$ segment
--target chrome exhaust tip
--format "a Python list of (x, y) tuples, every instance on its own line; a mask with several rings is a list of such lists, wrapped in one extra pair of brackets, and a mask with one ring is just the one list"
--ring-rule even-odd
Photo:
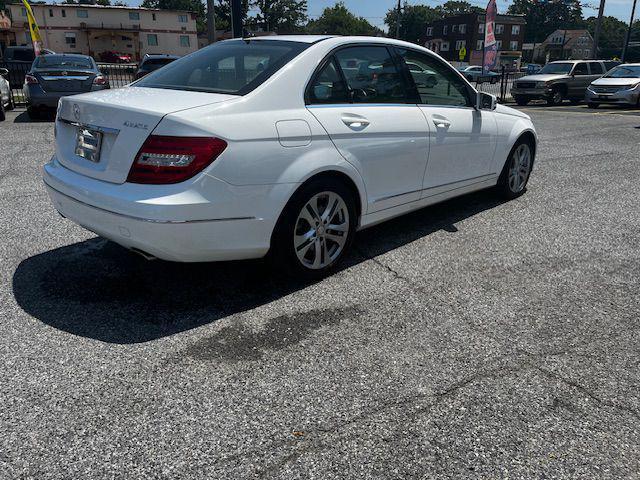
[(132, 246), (129, 250), (141, 256), (145, 259), (150, 261), (155, 260), (157, 260), (157, 257), (137, 248), (133, 247)]

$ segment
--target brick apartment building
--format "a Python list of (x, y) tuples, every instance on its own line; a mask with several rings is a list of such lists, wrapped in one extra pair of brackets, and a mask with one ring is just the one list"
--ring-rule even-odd
[[(426, 47), (438, 53), (447, 60), (467, 62), (474, 65), (482, 64), (482, 53), (484, 41), (485, 15), (478, 13), (467, 13), (438, 20), (426, 26), (423, 43)], [(522, 55), (522, 49), (526, 22), (523, 16), (515, 15), (497, 15), (495, 25), (496, 38), (499, 54), (499, 62), (510, 66), (515, 62), (519, 62)], [(459, 54), (464, 47), (466, 54), (461, 58)]]
[[(148, 9), (135, 7), (107, 6), (70, 4), (31, 4), (45, 47), (58, 53), (78, 53), (90, 55), (98, 59), (101, 52), (110, 51), (130, 54), (134, 60), (138, 61), (147, 53), (159, 53), (181, 55), (197, 50), (198, 46), (195, 16), (192, 12)], [(0, 33), (3, 48), (12, 45), (30, 45), (31, 41), (26, 11), (22, 4), (12, 4), (7, 7), (8, 16), (11, 20), (11, 26)]]

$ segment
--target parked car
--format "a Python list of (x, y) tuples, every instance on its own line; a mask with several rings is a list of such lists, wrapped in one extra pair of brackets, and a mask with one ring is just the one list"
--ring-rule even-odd
[(181, 57), (173, 55), (146, 54), (140, 64), (135, 74), (135, 78), (137, 79), (141, 78), (149, 73), (158, 69), (172, 62)]
[(533, 63), (528, 63), (530, 64), (527, 64), (523, 71), (527, 73), (527, 75), (532, 75), (537, 73), (542, 69), (542, 65)]
[[(5, 48), (3, 55), (4, 66), (8, 69), (8, 80), (12, 89), (17, 89), (21, 88), (24, 82), (24, 76), (29, 70), (35, 58), (34, 50), (32, 47), (22, 46), (13, 46)], [(44, 48), (41, 53), (42, 55), (53, 54), (54, 52)]]
[(511, 90), (512, 95), (518, 105), (525, 105), (535, 99), (545, 99), (548, 105), (560, 105), (566, 98), (573, 103), (578, 103), (584, 98), (587, 87), (596, 79), (603, 75), (607, 70), (605, 62), (600, 60), (587, 61), (579, 60), (552, 61), (546, 65), (535, 75), (528, 75), (515, 81)]
[(0, 68), (0, 121), (5, 121), (5, 110), (12, 110), (14, 106), (11, 93), (10, 85), (6, 78), (9, 72), (6, 68)]
[(105, 51), (100, 53), (99, 57), (101, 62), (108, 63), (132, 63), (132, 56), (129, 54), (112, 51)]
[(32, 118), (37, 118), (42, 110), (48, 108), (56, 108), (61, 97), (92, 91), (110, 89), (108, 78), (100, 73), (93, 59), (89, 56), (74, 54), (52, 54), (44, 56), (40, 56), (34, 61), (31, 70), (26, 74), (23, 90), (27, 104), (27, 112)]
[(619, 104), (636, 106), (640, 108), (640, 63), (620, 65), (607, 72), (604, 76), (593, 82), (587, 89), (585, 96), (585, 100), (590, 108), (596, 108), (601, 104)]
[(458, 70), (471, 82), (481, 83), (485, 82), (489, 82), (493, 84), (498, 82), (500, 78), (499, 74), (491, 71), (483, 72), (483, 66), (467, 66), (465, 67), (460, 67)]
[(437, 74), (434, 72), (414, 63), (406, 62), (407, 66), (409, 69), (418, 88), (422, 87), (431, 88), (435, 87), (438, 83)]
[[(44, 166), (43, 178), (53, 204), (63, 216), (146, 257), (186, 262), (256, 258), (268, 255), (280, 267), (310, 278), (326, 274), (345, 256), (357, 230), (458, 195), (498, 185), (496, 190), (509, 199), (524, 193), (534, 161), (537, 138), (531, 119), (524, 113), (496, 103), (495, 96), (476, 91), (465, 78), (437, 54), (412, 43), (378, 37), (280, 36), (221, 41), (184, 57), (144, 77), (128, 88), (61, 98), (56, 124), (56, 155)], [(438, 80), (434, 88), (419, 89), (409, 63), (433, 72)], [(349, 76), (342, 72), (348, 65), (357, 66)]]

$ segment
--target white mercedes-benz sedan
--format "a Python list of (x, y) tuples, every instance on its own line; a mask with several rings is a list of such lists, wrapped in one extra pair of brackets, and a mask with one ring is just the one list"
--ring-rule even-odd
[(534, 161), (538, 136), (528, 115), (496, 103), (495, 97), (477, 92), (453, 67), (433, 52), (413, 44), (378, 37), (279, 36), (222, 41), (182, 58), (124, 88), (61, 98), (55, 125), (55, 155), (44, 167), (43, 178), (54, 206), (65, 218), (147, 257), (186, 262), (259, 258), (268, 254), (292, 271), (313, 276), (326, 273), (345, 255), (356, 231), (399, 215), (475, 190), (492, 187), (510, 199), (524, 193)]

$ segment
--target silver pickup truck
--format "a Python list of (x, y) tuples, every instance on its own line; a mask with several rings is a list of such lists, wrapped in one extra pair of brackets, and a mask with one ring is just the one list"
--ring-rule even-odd
[(536, 99), (545, 99), (548, 105), (557, 105), (567, 98), (573, 103), (578, 103), (584, 99), (587, 87), (595, 80), (612, 68), (619, 64), (619, 62), (595, 60), (566, 60), (550, 62), (546, 65), (536, 74), (523, 77), (514, 82), (511, 91), (512, 96), (518, 105), (525, 105), (530, 101)]

